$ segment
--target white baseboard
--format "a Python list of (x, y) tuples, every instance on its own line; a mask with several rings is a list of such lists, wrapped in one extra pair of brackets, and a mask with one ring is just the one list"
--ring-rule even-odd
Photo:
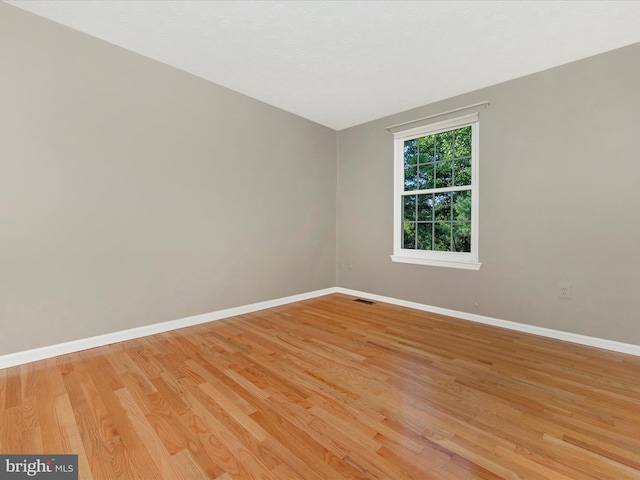
[(337, 292), (336, 287), (280, 298), (213, 312), (155, 324), (125, 330), (63, 343), (9, 354), (0, 356), (0, 369), (88, 349), (142, 337), (218, 320), (313, 298)]
[(388, 297), (344, 288), (336, 287), (335, 292), (410, 308), (458, 318), (484, 324), (556, 339), (631, 355), (640, 356), (640, 345), (630, 344), (546, 328), (525, 324), (459, 311)]
[(329, 288), (281, 298), (184, 318), (68, 342), (0, 356), (0, 369), (88, 349), (205, 323), (322, 296), (334, 293), (344, 294), (453, 317), (522, 332), (632, 355), (640, 356), (640, 345), (630, 344), (592, 337), (483, 316), (394, 298), (340, 287)]

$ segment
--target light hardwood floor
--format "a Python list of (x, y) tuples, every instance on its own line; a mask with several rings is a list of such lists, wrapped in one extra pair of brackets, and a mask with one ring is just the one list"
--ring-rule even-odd
[(565, 343), (384, 304), (368, 305), (354, 302), (352, 297), (337, 294), (246, 315), (7, 369), (0, 371), (0, 453), (78, 453), (80, 479), (269, 479), (273, 480), (362, 479), (579, 479), (620, 480), (640, 478), (640, 358)]

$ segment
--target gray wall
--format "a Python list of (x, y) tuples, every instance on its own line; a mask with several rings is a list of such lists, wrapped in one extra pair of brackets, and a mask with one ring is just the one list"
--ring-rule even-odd
[[(634, 297), (640, 282), (640, 196), (637, 186), (640, 170), (637, 137), (640, 127), (640, 48), (639, 44), (339, 132), (334, 131), (0, 2), (0, 355), (333, 286), (336, 281), (336, 250), (346, 266), (337, 272), (339, 286), (555, 329), (640, 344), (640, 327)], [(480, 256), (483, 266), (479, 272), (392, 263), (392, 137), (385, 126), (488, 99), (492, 106), (481, 110), (480, 171)], [(573, 300), (557, 299), (557, 282), (573, 283)], [(336, 240), (336, 170), (338, 211)]]
[[(635, 45), (338, 132), (338, 259), (354, 266), (337, 270), (339, 286), (497, 318), (640, 345), (640, 315), (635, 301), (640, 287), (640, 158), (638, 138), (640, 131), (640, 44)], [(480, 111), (480, 260), (484, 264), (479, 272), (434, 267), (392, 263), (393, 139), (386, 126), (486, 100), (492, 105)], [(574, 288), (572, 300), (557, 299), (557, 282), (570, 282)]]
[(195, 77), (4, 4), (0, 2), (0, 355), (4, 354), (314, 290), (335, 285), (336, 132)]

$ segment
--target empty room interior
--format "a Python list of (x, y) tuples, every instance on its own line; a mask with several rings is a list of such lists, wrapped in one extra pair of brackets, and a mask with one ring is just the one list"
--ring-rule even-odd
[(557, 479), (620, 480), (640, 478), (640, 316), (636, 298), (640, 284), (640, 2), (611, 2), (171, 1), (0, 1), (0, 478), (25, 478), (30, 464), (42, 469), (28, 478), (46, 477), (47, 467), (82, 480), (141, 479), (294, 480)]

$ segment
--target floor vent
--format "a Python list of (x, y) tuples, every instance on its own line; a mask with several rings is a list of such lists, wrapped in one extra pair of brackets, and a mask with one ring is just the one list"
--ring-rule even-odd
[(370, 305), (375, 304), (375, 302), (370, 300), (360, 299), (362, 298), (358, 298), (353, 301), (357, 302)]

